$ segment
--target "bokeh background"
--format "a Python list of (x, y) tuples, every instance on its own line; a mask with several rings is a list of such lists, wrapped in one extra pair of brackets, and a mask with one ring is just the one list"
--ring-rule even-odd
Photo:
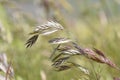
[[(97, 80), (95, 77), (96, 74), (101, 77), (100, 78), (99, 80), (113, 80), (113, 77), (120, 77), (120, 71), (118, 71), (106, 65), (102, 64), (94, 63), (94, 61), (92, 66), (89, 61), (83, 58), (74, 59), (75, 61), (76, 62), (88, 68), (92, 71), (94, 70), (96, 72), (100, 69), (101, 71), (100, 73), (96, 73), (92, 72), (89, 77), (90, 78), (82, 79), (81, 72), (80, 74), (78, 70), (69, 70), (61, 72), (57, 72), (52, 69), (50, 58), (49, 58), (55, 46), (48, 43), (48, 40), (54, 37), (62, 36), (66, 36), (77, 42), (78, 44), (83, 46), (84, 47), (95, 47), (105, 52), (108, 57), (112, 60), (119, 66), (120, 66), (120, 0), (0, 0), (0, 51), (1, 53), (5, 52), (7, 54), (8, 60), (9, 61), (11, 61), (15, 72), (15, 80)], [(34, 30), (36, 26), (40, 25), (49, 20), (57, 21), (58, 22), (62, 25), (63, 25), (65, 29), (64, 32), (60, 32), (54, 35), (49, 36), (45, 37), (46, 36), (40, 36), (38, 41), (32, 47), (27, 49), (25, 48), (25, 44), (27, 40), (30, 36), (29, 35), (30, 32)]]

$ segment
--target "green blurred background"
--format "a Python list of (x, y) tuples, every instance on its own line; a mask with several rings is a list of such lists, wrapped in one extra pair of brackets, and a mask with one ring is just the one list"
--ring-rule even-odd
[[(69, 70), (61, 72), (55, 72), (51, 66), (51, 62), (49, 58), (55, 46), (56, 45), (49, 45), (48, 40), (54, 37), (62, 36), (66, 36), (77, 42), (78, 44), (83, 46), (84, 47), (95, 47), (105, 52), (106, 52), (106, 56), (107, 56), (120, 67), (120, 0), (0, 0), (0, 53), (5, 52), (7, 55), (9, 61), (12, 61), (13, 66), (15, 73), (15, 79), (18, 80), (96, 80), (94, 72), (91, 73), (88, 79), (82, 79), (83, 75), (77, 70)], [(46, 37), (44, 36), (40, 36), (38, 41), (32, 47), (27, 49), (25, 48), (25, 44), (26, 40), (31, 36), (27, 35), (37, 26), (49, 20), (53, 20), (57, 21), (64, 26), (65, 29), (64, 32), (60, 32), (54, 35), (54, 34)], [(98, 80), (113, 80), (113, 77), (120, 77), (120, 71), (118, 71), (103, 64), (93, 63), (92, 67), (89, 61), (83, 58), (79, 57), (78, 59), (74, 59), (76, 62), (88, 68), (92, 71), (94, 65), (94, 71), (101, 70), (101, 73), (97, 73), (101, 78)]]

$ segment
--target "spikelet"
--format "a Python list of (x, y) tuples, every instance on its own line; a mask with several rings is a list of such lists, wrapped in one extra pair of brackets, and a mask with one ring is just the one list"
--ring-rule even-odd
[(64, 50), (60, 49), (59, 50), (62, 54), (69, 55), (80, 55), (81, 54), (78, 50), (72, 49), (68, 49)]
[(54, 44), (61, 44), (71, 42), (71, 40), (67, 38), (56, 38), (49, 40), (49, 43)]
[(55, 67), (60, 65), (65, 62), (65, 61), (69, 59), (69, 57), (64, 57), (60, 58), (58, 60), (54, 61), (55, 62), (51, 65), (54, 66), (55, 66)]
[(94, 61), (98, 62), (99, 63), (107, 64), (109, 66), (114, 68), (118, 70), (120, 70), (119, 66), (118, 68), (116, 64), (111, 61), (111, 60), (107, 58), (103, 52), (95, 48), (93, 48), (93, 50), (89, 48), (82, 48), (75, 43), (73, 43), (74, 46), (77, 50), (78, 48), (78, 50), (82, 55), (83, 53), (85, 57), (93, 60)]
[(37, 34), (47, 35), (55, 32), (59, 30), (63, 30), (64, 29), (61, 24), (58, 23), (53, 21), (48, 21), (47, 23), (40, 25), (42, 26), (37, 26), (35, 30), (31, 33), (29, 34), (36, 34), (39, 33)]
[(43, 35), (48, 35), (56, 32), (60, 30), (63, 30), (64, 29), (62, 25), (56, 22), (52, 21), (48, 21), (47, 23), (40, 25), (42, 26), (37, 26), (34, 31), (29, 34), (33, 36), (29, 38), (26, 43), (26, 48), (30, 47), (37, 41), (38, 37), (40, 34)]
[(62, 65), (57, 67), (56, 66), (56, 71), (62, 71), (70, 69), (71, 67), (67, 65)]

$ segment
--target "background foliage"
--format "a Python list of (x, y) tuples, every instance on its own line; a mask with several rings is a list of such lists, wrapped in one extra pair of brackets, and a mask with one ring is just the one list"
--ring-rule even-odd
[[(82, 80), (80, 74), (78, 70), (71, 70), (60, 72), (55, 72), (51, 66), (51, 61), (50, 63), (49, 57), (55, 46), (51, 46), (47, 41), (53, 37), (58, 36), (56, 35), (62, 36), (66, 36), (77, 42), (81, 45), (85, 47), (96, 47), (101, 50), (105, 52), (107, 56), (111, 59), (119, 66), (120, 66), (120, 61), (119, 63), (120, 57), (120, 48), (119, 50), (120, 42), (120, 9), (120, 1), (118, 0), (0, 0), (0, 53), (4, 52), (7, 54), (9, 62), (10, 61), (12, 61), (13, 67), (15, 71), (15, 79), (18, 80), (76, 80), (80, 78)], [(65, 28), (65, 32), (60, 32), (60, 33), (45, 37), (44, 36), (40, 36), (38, 42), (37, 40), (37, 44), (30, 48), (26, 49), (24, 45), (29, 36), (28, 34), (38, 25), (40, 25), (49, 20), (55, 20), (62, 24)], [(95, 73), (101, 76), (100, 80), (113, 80), (113, 77), (120, 77), (120, 71), (110, 68), (107, 66), (102, 64), (94, 63), (92, 65), (85, 59), (81, 57), (80, 58), (79, 60), (75, 59), (74, 60), (79, 63), (83, 65), (88, 67), (92, 71), (99, 72), (100, 69), (102, 71), (99, 73)], [(94, 72), (92, 72), (91, 77), (90, 75), (91, 80), (96, 80)]]

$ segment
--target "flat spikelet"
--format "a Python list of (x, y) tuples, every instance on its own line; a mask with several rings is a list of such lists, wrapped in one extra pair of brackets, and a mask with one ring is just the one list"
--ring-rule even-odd
[(27, 40), (26, 44), (26, 48), (31, 47), (37, 40), (39, 35), (34, 35), (29, 39)]
[(56, 38), (49, 40), (49, 43), (54, 44), (61, 44), (70, 42), (71, 40), (67, 38)]
[(69, 59), (69, 57), (64, 57), (60, 58), (58, 60), (54, 61), (55, 62), (51, 65), (55, 66), (58, 66), (65, 62), (65, 61)]
[(66, 65), (62, 65), (57, 67), (56, 66), (56, 71), (62, 71), (70, 69), (71, 67)]
[(93, 50), (89, 48), (82, 48), (76, 44), (74, 42), (74, 47), (79, 50), (79, 51), (82, 55), (83, 53), (85, 57), (93, 60), (94, 61), (98, 62), (99, 63), (107, 64), (109, 66), (114, 68), (118, 70), (120, 70), (120, 68), (116, 66), (116, 64), (111, 61), (111, 60), (107, 58), (103, 52), (95, 48), (93, 48)]
[(50, 21), (46, 22), (47, 23), (40, 25), (42, 26), (37, 26), (34, 31), (29, 34), (36, 34), (36, 33), (44, 35), (48, 35), (53, 33), (59, 30), (63, 30), (65, 28), (61, 27), (63, 26), (58, 23), (53, 21)]
[(43, 36), (48, 35), (49, 35), (56, 32), (60, 30), (63, 30), (65, 28), (61, 27), (63, 26), (58, 23), (53, 21), (50, 21), (46, 22), (47, 23), (40, 25), (42, 26), (37, 26), (34, 31), (30, 33), (30, 35), (34, 35), (28, 39), (26, 43), (26, 48), (31, 47), (37, 40), (39, 35), (45, 35)]

